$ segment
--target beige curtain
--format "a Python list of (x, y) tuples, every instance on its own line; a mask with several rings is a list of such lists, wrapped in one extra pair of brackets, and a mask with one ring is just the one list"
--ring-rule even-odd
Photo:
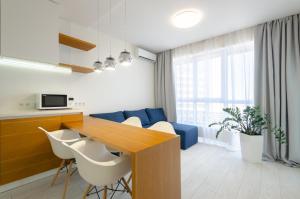
[(154, 76), (155, 80), (154, 84), (155, 94), (155, 106), (158, 107), (162, 107), (164, 110), (168, 119), (168, 121), (172, 122), (176, 122), (176, 108), (175, 97), (174, 80), (173, 76), (172, 59), (172, 52), (173, 51), (169, 50), (168, 51), (162, 52), (158, 54), (156, 63), (155, 64), (155, 71)]
[(257, 26), (256, 30), (255, 39), (255, 103), (260, 106), (265, 113), (270, 113), (272, 122), (276, 127), (281, 127), (286, 132), (287, 140), (287, 144), (278, 144), (273, 134), (265, 134), (264, 145), (264, 153), (263, 155), (265, 159), (283, 161), (292, 166), (299, 166), (300, 160), (300, 72), (300, 14), (265, 23)]

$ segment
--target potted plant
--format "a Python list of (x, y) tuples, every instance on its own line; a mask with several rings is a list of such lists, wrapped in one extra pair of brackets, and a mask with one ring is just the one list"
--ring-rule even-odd
[(235, 131), (240, 133), (240, 138), (242, 158), (247, 161), (256, 163), (261, 161), (262, 157), (263, 145), (263, 133), (267, 131), (269, 132), (273, 132), (277, 141), (281, 143), (285, 143), (285, 135), (281, 128), (271, 128), (271, 124), (269, 115), (265, 114), (263, 117), (259, 107), (252, 107), (248, 106), (241, 112), (238, 107), (234, 108), (224, 108), (223, 111), (228, 113), (229, 117), (226, 117), (222, 122), (218, 122), (210, 124), (209, 127), (216, 126), (214, 125), (220, 126), (220, 129), (217, 131), (216, 138), (218, 138), (219, 134), (224, 131), (228, 132)]

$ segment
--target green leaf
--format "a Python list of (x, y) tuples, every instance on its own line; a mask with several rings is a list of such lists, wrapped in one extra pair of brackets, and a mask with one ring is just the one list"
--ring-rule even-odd
[(220, 127), (220, 128), (217, 133), (216, 137), (218, 137), (220, 133), (224, 131), (225, 130), (229, 131), (234, 130), (250, 135), (260, 135), (265, 131), (270, 132), (274, 132), (275, 137), (278, 141), (280, 144), (282, 141), (286, 141), (285, 135), (283, 131), (279, 131), (278, 129), (273, 129), (273, 130), (270, 128), (271, 124), (271, 119), (270, 114), (262, 114), (260, 108), (257, 106), (248, 106), (243, 110), (242, 111), (237, 107), (233, 108), (227, 107), (228, 108), (223, 108), (223, 111), (227, 113), (228, 117), (224, 118), (224, 120), (220, 122), (216, 122), (209, 125), (209, 127), (214, 126), (216, 125)]

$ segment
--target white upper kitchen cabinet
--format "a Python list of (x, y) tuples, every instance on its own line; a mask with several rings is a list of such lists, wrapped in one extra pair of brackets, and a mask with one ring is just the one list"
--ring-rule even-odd
[(1, 0), (1, 56), (16, 58), (53, 64), (58, 64), (59, 60), (59, 45), (58, 38), (59, 20), (58, 22), (59, 14), (59, 10), (58, 5), (48, 0)]

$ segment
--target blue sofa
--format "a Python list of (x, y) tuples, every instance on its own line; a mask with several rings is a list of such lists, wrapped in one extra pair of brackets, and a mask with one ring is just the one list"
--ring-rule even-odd
[[(162, 108), (148, 108), (144, 109), (131, 111), (124, 110), (126, 111), (121, 111), (109, 113), (91, 114), (89, 115), (93, 117), (94, 117), (108, 120), (121, 123), (122, 122), (126, 120), (127, 118), (135, 116), (140, 118), (143, 127), (145, 128), (149, 127), (157, 122), (162, 121), (167, 121), (167, 119)], [(198, 129), (196, 126), (181, 124), (173, 122), (170, 124), (172, 124), (177, 134), (180, 135), (181, 141), (181, 149), (187, 149), (192, 146), (198, 142)]]

